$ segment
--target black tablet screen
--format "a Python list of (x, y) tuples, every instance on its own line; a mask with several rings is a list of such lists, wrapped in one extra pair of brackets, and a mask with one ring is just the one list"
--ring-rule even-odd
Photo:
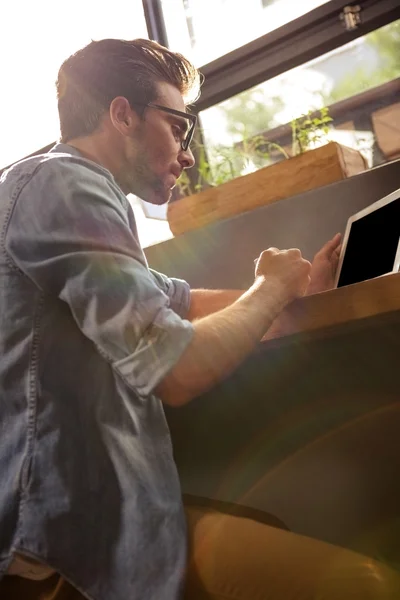
[(373, 278), (391, 272), (393, 268), (400, 237), (400, 197), (352, 223), (338, 284), (338, 287), (352, 284)]

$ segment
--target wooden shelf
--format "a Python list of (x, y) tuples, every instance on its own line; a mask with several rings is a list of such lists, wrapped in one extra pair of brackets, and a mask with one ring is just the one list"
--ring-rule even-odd
[(323, 336), (330, 335), (336, 331), (339, 332), (348, 327), (362, 325), (368, 319), (397, 315), (400, 319), (400, 273), (381, 277), (353, 285), (306, 297), (292, 303), (283, 313), (283, 330), (276, 332), (271, 331), (271, 338), (261, 345), (264, 346), (275, 341), (290, 341), (291, 336)]

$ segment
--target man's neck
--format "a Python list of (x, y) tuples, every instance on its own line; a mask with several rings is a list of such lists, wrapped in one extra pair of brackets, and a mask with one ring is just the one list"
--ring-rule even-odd
[(121, 165), (124, 159), (121, 149), (115, 146), (117, 145), (110, 140), (105, 140), (103, 133), (73, 139), (66, 142), (71, 146), (75, 148), (81, 153), (83, 157), (100, 165), (110, 171), (125, 194), (130, 192), (124, 189), (123, 178), (121, 175)]

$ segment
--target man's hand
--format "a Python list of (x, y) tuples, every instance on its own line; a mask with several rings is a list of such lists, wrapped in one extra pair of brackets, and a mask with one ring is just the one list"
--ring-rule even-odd
[(337, 233), (329, 242), (327, 242), (315, 256), (312, 265), (310, 275), (311, 281), (306, 293), (307, 295), (311, 295), (333, 289), (336, 272), (338, 265), (341, 247), (341, 234)]
[(279, 250), (276, 248), (270, 248), (262, 253), (256, 262), (255, 275), (256, 279), (264, 279), (267, 283), (266, 291), (268, 295), (278, 294), (282, 298), (284, 305), (305, 294), (311, 282), (310, 276), (311, 268), (310, 261), (304, 260), (299, 249)]

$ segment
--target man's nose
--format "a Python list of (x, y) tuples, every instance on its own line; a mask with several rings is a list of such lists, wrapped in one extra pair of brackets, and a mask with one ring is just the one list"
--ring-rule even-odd
[(178, 160), (181, 166), (185, 169), (193, 167), (195, 163), (195, 159), (193, 154), (189, 147), (187, 150), (181, 150), (180, 154), (179, 155)]

